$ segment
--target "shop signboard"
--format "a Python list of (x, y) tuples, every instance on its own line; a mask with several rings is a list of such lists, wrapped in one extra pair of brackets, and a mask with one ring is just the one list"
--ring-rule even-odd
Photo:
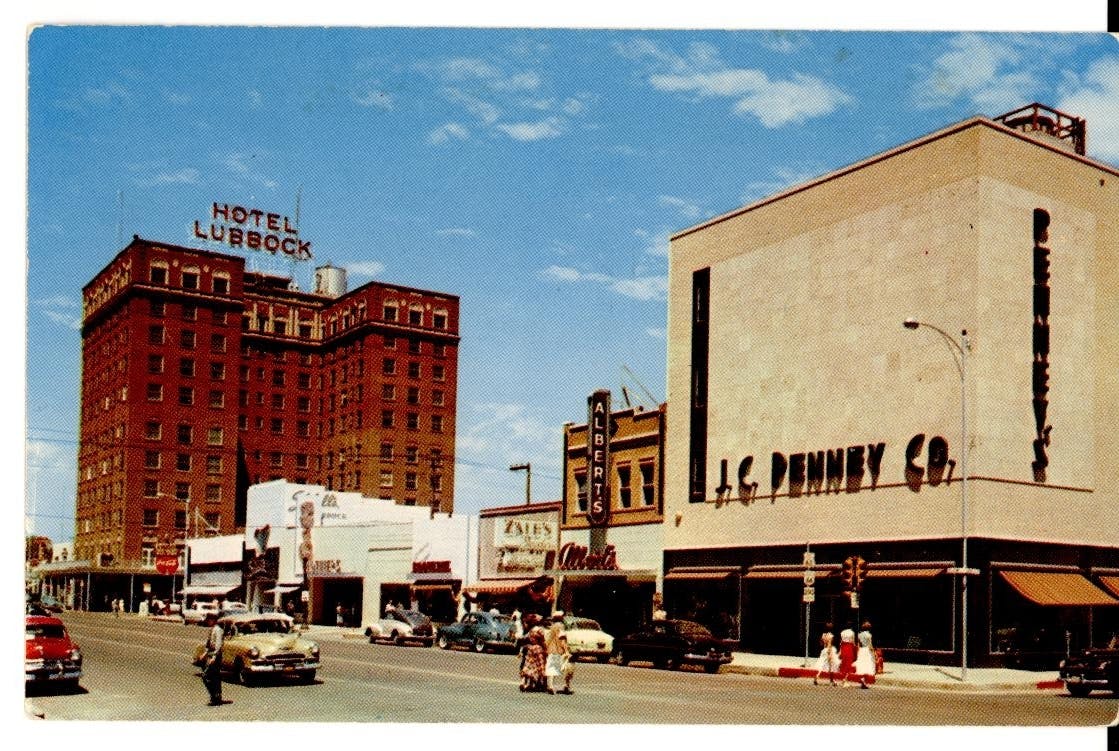
[(609, 470), (611, 395), (609, 390), (597, 390), (588, 397), (588, 433), (587, 454), (588, 496), (587, 517), (591, 527), (604, 527), (608, 525), (610, 500), (609, 483)]
[(815, 601), (815, 590), (813, 586), (805, 586), (804, 588), (802, 601), (807, 604)]
[(178, 560), (178, 556), (170, 555), (157, 555), (155, 558), (155, 567), (158, 573), (169, 575), (177, 573), (179, 569)]

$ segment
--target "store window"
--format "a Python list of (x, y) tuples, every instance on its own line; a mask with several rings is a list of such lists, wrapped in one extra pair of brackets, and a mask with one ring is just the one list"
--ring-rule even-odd
[(588, 507), (587, 484), (587, 475), (586, 470), (577, 470), (574, 474), (577, 496), (576, 498), (579, 511), (585, 513)]
[(640, 463), (639, 470), (641, 475), (642, 489), (642, 502), (644, 506), (649, 507), (655, 504), (656, 497), (655, 474), (655, 464), (651, 461)]
[(629, 463), (619, 463), (616, 468), (618, 480), (618, 498), (620, 507), (626, 509), (631, 508), (632, 504), (631, 471)]

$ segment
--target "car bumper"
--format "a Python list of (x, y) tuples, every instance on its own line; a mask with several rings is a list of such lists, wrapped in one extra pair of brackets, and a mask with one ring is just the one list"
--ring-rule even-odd
[(713, 665), (720, 665), (729, 664), (732, 660), (731, 655), (724, 653), (686, 653), (682, 656), (681, 661), (692, 664)]
[(26, 683), (62, 681), (75, 681), (80, 679), (82, 675), (82, 670), (80, 666), (60, 664), (25, 666)]
[(595, 648), (597, 647), (577, 648), (571, 647), (572, 656), (576, 658), (581, 657), (607, 658), (613, 654), (613, 648), (609, 647)]
[(319, 661), (305, 661), (300, 663), (280, 663), (254, 662), (245, 666), (247, 670), (254, 674), (265, 674), (276, 675), (290, 673), (302, 673), (317, 670), (320, 666)]
[(1109, 680), (1103, 676), (1089, 676), (1073, 673), (1068, 674), (1062, 673), (1059, 676), (1066, 686), (1081, 686), (1093, 689), (1107, 689), (1110, 685)]

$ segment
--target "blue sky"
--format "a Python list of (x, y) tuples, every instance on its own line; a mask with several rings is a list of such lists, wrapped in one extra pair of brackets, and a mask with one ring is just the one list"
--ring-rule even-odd
[[(1119, 165), (1119, 47), (1105, 34), (833, 32), (357, 28), (47, 27), (36, 29), (28, 39), (26, 471), (28, 529), (59, 540), (72, 538), (80, 363), (80, 289), (133, 236), (197, 246), (189, 230), (215, 200), (293, 215), (299, 194), (301, 235), (312, 240), (316, 260), (347, 267), (352, 287), (373, 279), (454, 293), (462, 298), (455, 510), (466, 512), (522, 500), (525, 477), (506, 468), (530, 460), (535, 501), (559, 498), (562, 423), (584, 420), (586, 395), (601, 387), (664, 399), (668, 235), (681, 229), (976, 114), (995, 116), (1036, 100), (1088, 119), (1088, 156)], [(293, 275), (309, 289), (314, 262), (294, 267), (251, 253), (255, 267)]]

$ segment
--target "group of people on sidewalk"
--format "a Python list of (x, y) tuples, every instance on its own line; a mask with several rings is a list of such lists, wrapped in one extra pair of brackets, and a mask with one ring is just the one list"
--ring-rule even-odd
[[(813, 681), (815, 686), (819, 684), (820, 677), (826, 673), (831, 685), (847, 686), (850, 679), (857, 680), (861, 688), (865, 689), (869, 688), (868, 679), (884, 671), (880, 652), (874, 648), (870, 622), (864, 622), (857, 635), (852, 628), (843, 629), (839, 634), (840, 642), (838, 650), (834, 643), (835, 637), (831, 623), (827, 624), (820, 638), (821, 649), (817, 664), (817, 671)], [(840, 678), (841, 684), (836, 683), (836, 676)]]
[[(573, 694), (572, 685), (574, 669), (572, 665), (571, 654), (563, 623), (563, 611), (553, 613), (551, 624), (546, 629), (540, 625), (532, 626), (525, 637), (523, 646), (520, 651), (521, 659), (520, 664), (520, 691), (545, 691), (550, 694)], [(562, 678), (562, 689), (557, 688)]]

